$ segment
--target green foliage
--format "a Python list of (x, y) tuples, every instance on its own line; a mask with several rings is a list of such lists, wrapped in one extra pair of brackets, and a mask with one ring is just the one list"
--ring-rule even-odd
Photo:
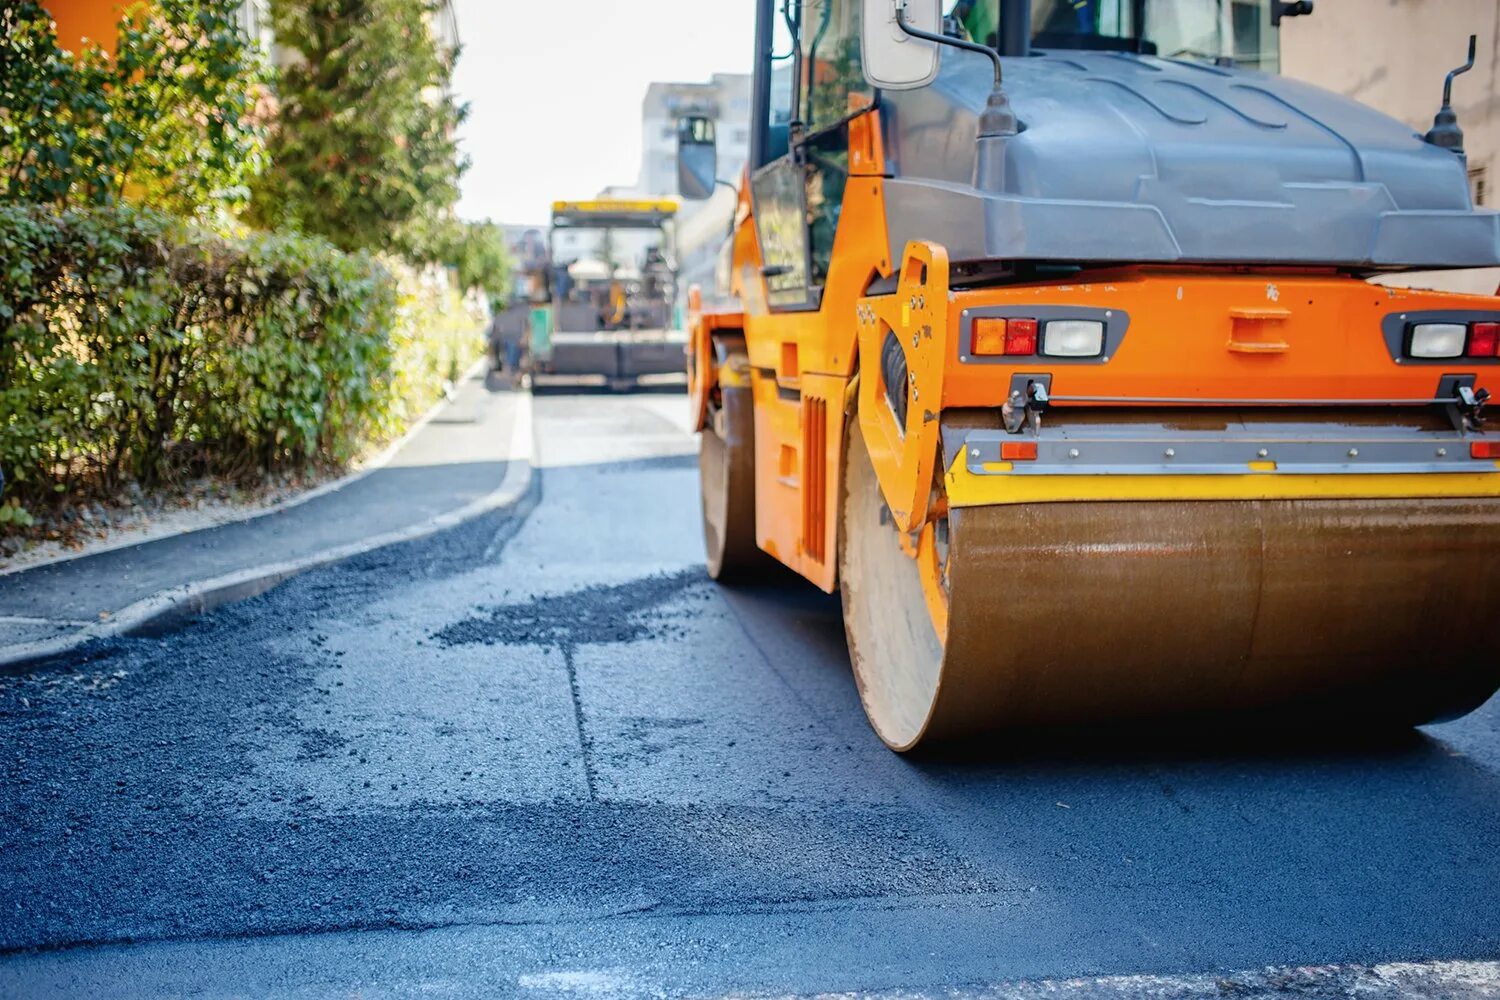
[(0, 198), (9, 201), (104, 203), (117, 193), (113, 158), (133, 154), (126, 126), (112, 119), (106, 90), (109, 74), (107, 60), (95, 49), (76, 60), (58, 48), (49, 14), (33, 0), (0, 6)]
[(294, 54), (275, 82), (281, 106), (269, 142), (271, 164), (254, 188), (253, 216), (265, 227), (286, 226), (323, 237), (345, 250), (386, 249), (413, 220), (447, 207), (456, 200), (458, 180), (463, 168), (453, 133), (465, 114), (448, 93), (451, 66), (426, 23), (434, 8), (430, 0), (272, 0), (272, 23), (279, 45)]
[(25, 528), (31, 526), (36, 522), (27, 510), (21, 506), (17, 498), (12, 498), (0, 503), (0, 530), (8, 527)]
[(0, 201), (48, 203), (58, 207), (110, 204), (121, 197), (183, 217), (239, 208), (248, 198), (248, 181), (261, 163), (261, 131), (252, 114), (259, 90), (260, 54), (238, 29), (235, 0), (162, 0), (129, 9), (121, 22), (114, 58), (94, 46), (76, 56), (58, 48), (48, 13), (34, 0), (16, 0), (0, 13)]
[(423, 217), (401, 232), (398, 247), (407, 258), (416, 262), (437, 264), (454, 270), (461, 289), (479, 291), (490, 301), (504, 300), (508, 293), (511, 270), (511, 263), (503, 229), (500, 225), (489, 221), (467, 222), (444, 214), (436, 218)]
[[(479, 355), (478, 320), (450, 308), (456, 296), (404, 269), (363, 254), (343, 254), (319, 239), (263, 234), (230, 240), (150, 211), (126, 207), (56, 212), (45, 206), (0, 205), (0, 418), (0, 465), (7, 474), (7, 493), (34, 507), (60, 494), (110, 493), (131, 480), (157, 486), (185, 473), (250, 476), (267, 470), (346, 463), (374, 441), (391, 437), (443, 391), (445, 379)], [(10, 514), (0, 529), (22, 523)]]
[(242, 33), (237, 18), (238, 0), (156, 0), (121, 22), (111, 90), (113, 113), (131, 123), (136, 136), (135, 155), (121, 166), (120, 175), (132, 199), (183, 217), (213, 205), (236, 210), (249, 200), (249, 180), (260, 167), (264, 136), (253, 115), (263, 69), (260, 52)]

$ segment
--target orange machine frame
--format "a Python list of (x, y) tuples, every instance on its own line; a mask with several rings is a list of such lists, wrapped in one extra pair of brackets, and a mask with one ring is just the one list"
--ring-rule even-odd
[[(836, 588), (837, 516), (846, 418), (856, 411), (896, 527), (912, 534), (913, 555), (922, 550), (938, 453), (938, 421), (943, 408), (1001, 406), (1013, 374), (1048, 367), (1054, 394), (1217, 399), (1346, 400), (1432, 397), (1440, 368), (1393, 361), (1379, 331), (1382, 317), (1403, 310), (1500, 309), (1497, 298), (1383, 287), (1329, 269), (1166, 266), (1103, 267), (1068, 279), (950, 291), (947, 253), (940, 245), (915, 241), (904, 250), (895, 294), (866, 296), (872, 279), (891, 276), (878, 113), (872, 110), (849, 121), (850, 170), (819, 310), (779, 313), (768, 308), (748, 173), (742, 178), (733, 234), (731, 290), (741, 307), (733, 311), (690, 312), (689, 364), (695, 425), (701, 430), (714, 380), (713, 338), (728, 333), (743, 336), (750, 362), (755, 416), (756, 538), (761, 548), (826, 591)], [(1101, 364), (1046, 366), (1046, 359), (1019, 359), (1016, 364), (961, 365), (953, 347), (965, 308), (1027, 304), (1125, 310), (1132, 321), (1117, 354)], [(912, 392), (906, 427), (898, 428), (884, 397), (878, 364), (860, 365), (861, 355), (876, 358), (888, 330), (906, 347)], [(1500, 392), (1496, 367), (1467, 365), (1459, 358), (1452, 368), (1477, 376), (1477, 387)]]

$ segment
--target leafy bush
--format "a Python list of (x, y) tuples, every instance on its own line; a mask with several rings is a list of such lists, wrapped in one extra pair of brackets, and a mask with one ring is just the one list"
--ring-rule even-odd
[(57, 212), (42, 206), (0, 205), (0, 465), (7, 474), (7, 491), (34, 508), (56, 494), (110, 494), (132, 480), (155, 487), (186, 473), (246, 476), (277, 469), (345, 463), (371, 443), (389, 437), (443, 391), (444, 381), (479, 355), (477, 319), (456, 306), (457, 294), (395, 262), (341, 252), (319, 240), (297, 236), (254, 234), (229, 239), (146, 210), (121, 207)]
[(253, 186), (252, 218), (265, 228), (293, 228), (322, 237), (347, 250), (386, 250), (412, 219), (447, 208), (457, 199), (459, 178), (466, 165), (459, 152), (455, 132), (466, 112), (453, 98), (449, 87), (455, 53), (445, 52), (430, 27), (438, 6), (431, 0), (274, 0), (271, 6), (273, 31), (279, 48), (291, 57), (280, 60), (274, 83), (280, 105), (268, 141), (270, 164)]
[(462, 289), (479, 291), (494, 308), (502, 308), (510, 290), (511, 262), (503, 227), (490, 221), (465, 221), (445, 212), (437, 215), (425, 215), (413, 220), (397, 234), (396, 247), (408, 260), (437, 264), (452, 269)]
[(237, 0), (162, 0), (130, 7), (120, 22), (114, 56), (93, 45), (76, 55), (58, 48), (49, 13), (35, 0), (0, 4), (0, 199), (65, 206), (106, 205), (127, 196), (129, 200), (183, 216), (206, 216), (241, 206), (248, 198), (248, 182), (262, 161), (262, 129), (253, 113), (256, 101), (264, 93), (260, 52), (238, 29)]

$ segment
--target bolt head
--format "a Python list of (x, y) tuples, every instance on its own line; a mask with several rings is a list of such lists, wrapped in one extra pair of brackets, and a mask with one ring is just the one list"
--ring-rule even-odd
[(1258, 457), (1263, 458), (1268, 457), (1268, 449), (1262, 448), (1257, 451)]
[(1448, 452), (1446, 448), (1438, 448), (1436, 453), (1438, 457), (1442, 458), (1447, 456)]
[(1350, 448), (1347, 455), (1351, 458), (1355, 458), (1359, 456), (1359, 452), (1357, 448)]
[(1079, 450), (1076, 448), (1074, 448), (1069, 450), (1068, 454), (1070, 458), (1078, 458), (1080, 454)]
[(1167, 448), (1164, 453), (1166, 458), (1171, 458), (1175, 457), (1175, 448)]

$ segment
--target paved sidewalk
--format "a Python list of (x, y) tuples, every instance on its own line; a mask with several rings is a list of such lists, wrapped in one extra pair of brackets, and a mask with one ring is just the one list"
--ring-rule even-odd
[[(387, 464), (330, 492), (241, 521), (0, 575), (0, 667), (40, 650), (108, 632), (112, 621), (125, 615), (114, 631), (143, 627), (174, 610), (190, 612), (256, 593), (325, 558), (348, 556), (373, 542), (385, 542), (440, 526), (495, 497), (507, 480), (512, 461), (530, 465), (528, 395), (488, 389), (482, 373), (464, 381), (455, 397), (401, 447)], [(205, 600), (202, 585), (211, 581), (236, 585)]]

